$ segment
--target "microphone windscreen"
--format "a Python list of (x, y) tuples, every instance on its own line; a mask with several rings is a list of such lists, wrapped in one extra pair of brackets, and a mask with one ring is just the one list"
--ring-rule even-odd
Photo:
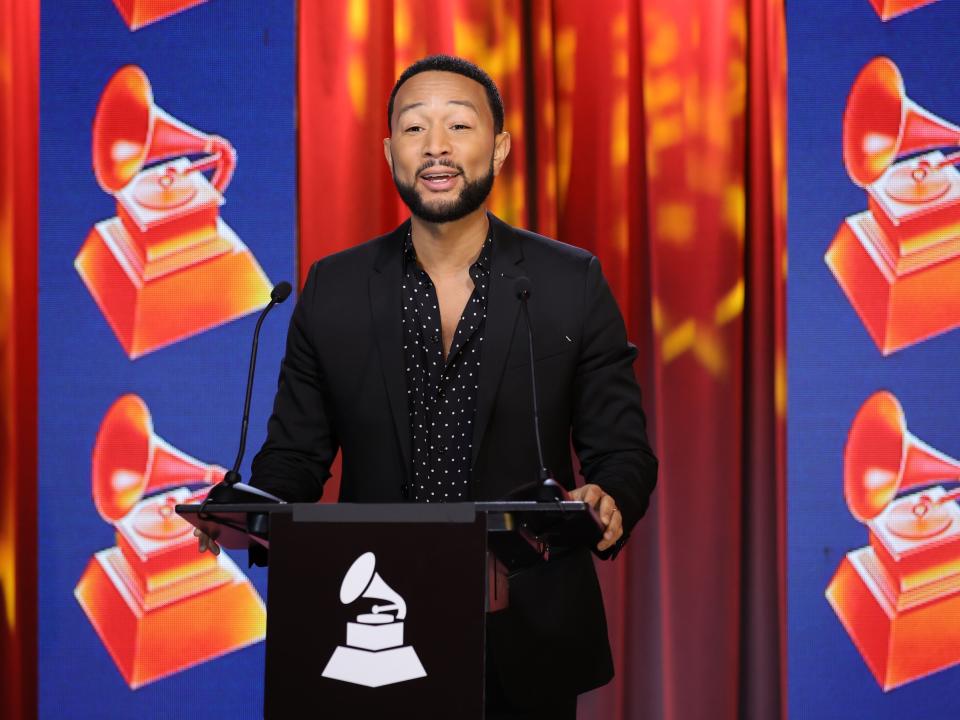
[(286, 281), (282, 281), (273, 288), (271, 294), (271, 298), (276, 304), (283, 303), (288, 298), (292, 291), (292, 287), (290, 283)]
[(525, 299), (530, 297), (532, 293), (532, 283), (528, 277), (524, 276), (520, 276), (514, 280), (514, 291), (516, 296), (521, 299)]

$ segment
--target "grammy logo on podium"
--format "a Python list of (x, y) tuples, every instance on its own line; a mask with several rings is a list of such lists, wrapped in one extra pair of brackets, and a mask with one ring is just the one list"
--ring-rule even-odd
[[(269, 301), (271, 284), (253, 255), (218, 214), (236, 164), (236, 152), (226, 139), (191, 128), (155, 105), (148, 77), (136, 66), (124, 66), (111, 79), (101, 96), (93, 126), (93, 167), (100, 187), (116, 198), (117, 216), (100, 222), (91, 230), (73, 264), (129, 357), (134, 358), (259, 309)], [(184, 155), (203, 155), (192, 163)], [(202, 173), (213, 170), (210, 182)]]
[[(948, 492), (934, 483), (960, 479), (960, 462), (940, 453), (908, 432), (901, 404), (890, 392), (880, 390), (862, 405), (851, 425), (844, 453), (844, 494), (850, 512), (869, 529), (869, 545), (846, 554), (826, 591), (826, 596), (877, 681), (886, 691), (960, 662), (960, 521), (959, 490)], [(923, 487), (927, 489), (898, 497), (899, 492)]]
[(960, 153), (945, 155), (935, 148), (960, 146), (960, 128), (922, 108), (907, 97), (899, 69), (889, 58), (877, 57), (862, 68), (849, 94), (843, 121), (843, 159), (850, 178), (867, 192), (869, 209), (844, 219), (824, 258), (883, 356), (960, 326), (960, 173), (954, 165), (960, 161)]
[[(149, 409), (140, 397), (128, 393), (116, 400), (105, 415), (98, 432), (92, 457), (92, 487), (94, 503), (100, 515), (116, 529), (116, 546), (95, 553), (84, 571), (74, 593), (128, 685), (135, 688), (204, 661), (261, 640), (265, 634), (266, 614), (263, 602), (247, 578), (226, 554), (198, 553), (191, 525), (174, 513), (176, 504), (201, 502), (207, 488), (193, 493), (185, 485), (209, 486), (223, 478), (224, 469), (202, 463), (175, 448), (154, 433)], [(213, 617), (229, 619), (210, 623)]]
[(367, 551), (355, 560), (345, 575), (340, 588), (340, 602), (346, 606), (362, 597), (374, 600), (385, 600), (389, 604), (373, 605), (372, 612), (358, 615), (356, 621), (346, 623), (346, 646), (338, 646), (322, 672), (323, 677), (369, 687), (378, 687), (423, 677), (427, 674), (414, 648), (404, 644), (403, 631), (406, 605), (402, 597), (386, 584), (375, 571), (375, 554)]

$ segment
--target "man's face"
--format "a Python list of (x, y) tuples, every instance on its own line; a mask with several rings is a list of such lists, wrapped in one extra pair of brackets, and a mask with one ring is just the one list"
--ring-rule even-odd
[(483, 85), (456, 73), (429, 71), (415, 75), (400, 87), (395, 98), (390, 137), (384, 140), (385, 155), (399, 193), (413, 214), (429, 222), (442, 223), (457, 220), (480, 208), (491, 190), (494, 178), (499, 172), (510, 148), (509, 133), (494, 134), (493, 118)]

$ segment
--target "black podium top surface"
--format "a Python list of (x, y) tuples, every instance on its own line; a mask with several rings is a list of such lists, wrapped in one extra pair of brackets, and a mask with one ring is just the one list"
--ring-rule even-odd
[(473, 522), (478, 513), (488, 514), (488, 525), (509, 528), (512, 524), (511, 519), (535, 516), (578, 514), (588, 512), (588, 505), (581, 501), (538, 502), (534, 501), (484, 501), (453, 503), (288, 503), (234, 503), (208, 504), (201, 514), (201, 504), (177, 505), (176, 512), (189, 522), (213, 537), (224, 547), (238, 549), (247, 548), (252, 541), (266, 545), (269, 516), (275, 514), (292, 514), (295, 522), (337, 522), (342, 523), (365, 522), (412, 523), (436, 522), (457, 523)]

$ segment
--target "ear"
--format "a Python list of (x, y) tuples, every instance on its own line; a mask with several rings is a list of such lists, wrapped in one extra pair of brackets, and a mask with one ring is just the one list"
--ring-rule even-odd
[(495, 143), (493, 159), (493, 164), (494, 176), (498, 175), (504, 162), (509, 154), (511, 147), (511, 137), (509, 132), (504, 131), (495, 137)]
[(384, 153), (387, 164), (392, 174), (393, 172), (393, 160), (391, 150), (391, 138), (384, 138), (383, 141)]

